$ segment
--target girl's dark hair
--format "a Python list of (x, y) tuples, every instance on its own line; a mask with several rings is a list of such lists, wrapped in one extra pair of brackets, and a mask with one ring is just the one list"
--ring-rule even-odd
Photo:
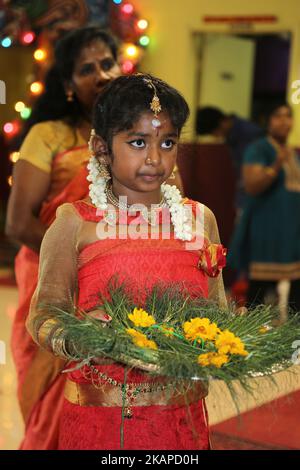
[(112, 141), (113, 136), (119, 132), (131, 129), (143, 112), (151, 112), (150, 105), (154, 95), (153, 89), (148, 86), (144, 79), (151, 80), (155, 87), (161, 104), (162, 110), (168, 114), (173, 125), (180, 135), (180, 133), (189, 115), (189, 108), (187, 102), (178, 91), (163, 81), (157, 78), (147, 74), (136, 74), (138, 75), (122, 76), (117, 78), (105, 86), (104, 90), (98, 97), (94, 107), (93, 122), (93, 127), (98, 135), (107, 143), (109, 152), (111, 153)]
[(64, 83), (70, 81), (74, 71), (75, 63), (82, 49), (86, 47), (92, 42), (96, 40), (103, 42), (110, 49), (115, 60), (117, 60), (118, 49), (116, 41), (111, 34), (96, 27), (85, 27), (74, 30), (68, 33), (61, 39), (58, 42), (55, 49), (55, 60), (54, 64), (48, 72), (45, 79), (45, 90), (35, 103), (33, 109), (31, 116), (26, 122), (21, 135), (17, 142), (19, 146), (30, 129), (34, 124), (45, 121), (63, 119), (72, 126), (76, 125), (83, 113), (79, 102), (75, 96), (72, 102), (67, 101), (64, 87)]

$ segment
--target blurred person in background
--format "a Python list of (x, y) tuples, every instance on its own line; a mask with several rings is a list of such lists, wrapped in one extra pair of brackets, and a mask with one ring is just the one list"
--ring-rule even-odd
[(201, 136), (200, 142), (212, 142), (212, 140), (221, 143), (226, 143), (230, 148), (236, 176), (236, 205), (239, 210), (242, 206), (245, 195), (241, 175), (241, 170), (244, 152), (248, 145), (258, 138), (263, 136), (263, 129), (259, 126), (251, 121), (243, 118), (233, 113), (229, 114), (225, 114), (221, 109), (210, 106), (198, 108), (197, 119), (197, 134)]
[(247, 300), (248, 306), (255, 306), (264, 303), (266, 294), (270, 289), (275, 290), (278, 282), (282, 280), (290, 281), (289, 305), (292, 311), (300, 311), (300, 155), (287, 144), (288, 137), (293, 125), (293, 118), (290, 106), (282, 102), (274, 105), (270, 111), (268, 121), (267, 136), (258, 140), (250, 145), (245, 152), (243, 163), (243, 177), (245, 190), (248, 195), (244, 207), (242, 216), (234, 235), (228, 259), (230, 266), (241, 271), (245, 270), (250, 278)]

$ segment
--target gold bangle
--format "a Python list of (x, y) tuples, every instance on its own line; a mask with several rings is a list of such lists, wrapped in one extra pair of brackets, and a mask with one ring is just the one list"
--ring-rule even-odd
[(57, 329), (51, 340), (52, 351), (54, 355), (55, 355), (67, 360), (70, 360), (72, 357), (66, 349), (66, 333), (65, 329), (62, 327)]
[(275, 169), (271, 167), (266, 167), (265, 170), (265, 174), (266, 172), (267, 176), (269, 176), (273, 178), (277, 176), (277, 173)]

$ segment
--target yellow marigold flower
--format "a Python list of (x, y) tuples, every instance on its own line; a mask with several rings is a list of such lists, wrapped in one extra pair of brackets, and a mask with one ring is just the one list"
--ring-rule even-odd
[(229, 360), (228, 356), (224, 354), (220, 354), (215, 352), (210, 352), (208, 353), (202, 354), (198, 356), (198, 362), (201, 366), (205, 366), (213, 365), (219, 368), (224, 364), (228, 362)]
[(184, 323), (183, 327), (186, 338), (191, 341), (198, 340), (198, 342), (201, 342), (201, 339), (206, 340), (214, 340), (217, 334), (220, 333), (220, 329), (217, 327), (216, 323), (211, 323), (208, 318), (200, 318), (198, 317)]
[(129, 335), (132, 336), (133, 343), (141, 348), (158, 349), (157, 345), (154, 341), (150, 340), (142, 333), (136, 330), (131, 328), (126, 330)]
[(135, 326), (140, 327), (148, 327), (155, 324), (155, 320), (153, 316), (149, 315), (146, 311), (142, 309), (134, 308), (134, 309), (133, 313), (129, 314), (128, 317), (134, 324)]
[(224, 330), (226, 331), (220, 333), (216, 339), (215, 344), (220, 354), (233, 354), (237, 355), (246, 356), (249, 354), (245, 349), (244, 344), (239, 337), (236, 337), (233, 333), (228, 330)]

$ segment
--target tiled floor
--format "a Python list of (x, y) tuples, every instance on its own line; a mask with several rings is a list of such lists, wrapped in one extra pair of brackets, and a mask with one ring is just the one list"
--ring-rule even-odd
[[(16, 380), (14, 368), (9, 345), (9, 341), (12, 321), (17, 303), (17, 291), (15, 287), (0, 287), (0, 398), (0, 449), (17, 449), (22, 437), (23, 429), (22, 420), (18, 408), (16, 397)], [(237, 386), (236, 390), (239, 395), (239, 402), (240, 412), (244, 412), (255, 408), (263, 404), (271, 401), (280, 396), (284, 396), (291, 393), (296, 390), (300, 390), (300, 366), (293, 367), (294, 375), (288, 372), (284, 372), (274, 375), (277, 387), (267, 379), (263, 378), (253, 382), (253, 395), (250, 395), (243, 391)], [(210, 424), (217, 424), (236, 416), (237, 412), (236, 408), (231, 398), (228, 390), (222, 382), (213, 382), (210, 387), (210, 392), (207, 402)], [(2, 365), (3, 359), (1, 356), (1, 346), (6, 345), (6, 363)]]

